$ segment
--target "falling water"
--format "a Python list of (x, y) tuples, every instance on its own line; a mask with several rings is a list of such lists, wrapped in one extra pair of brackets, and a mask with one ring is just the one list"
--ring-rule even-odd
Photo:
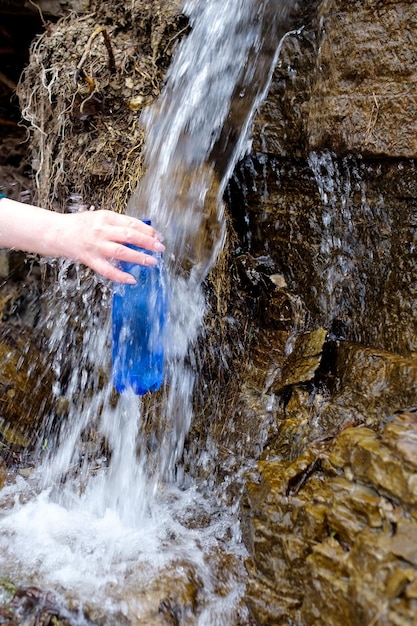
[(181, 342), (170, 340), (168, 348), (168, 362), (176, 364), (171, 370), (172, 382), (165, 409), (171, 420), (170, 442), (162, 448), (169, 450), (164, 460), (165, 471), (171, 474), (182, 451), (183, 443), (192, 419), (192, 389), (195, 376), (183, 365), (190, 347), (196, 340), (204, 321), (205, 306), (202, 284), (224, 243), (225, 225), (223, 214), (223, 192), (237, 160), (247, 148), (250, 124), (257, 107), (265, 95), (279, 51), (280, 36), (284, 35), (292, 1), (286, 0), (260, 2), (256, 0), (211, 1), (189, 0), (185, 7), (192, 29), (190, 36), (183, 43), (170, 70), (166, 87), (156, 106), (150, 108), (143, 117), (147, 131), (145, 158), (146, 172), (128, 205), (127, 211), (139, 218), (144, 210), (166, 236), (171, 254), (168, 260), (171, 279), (171, 338), (181, 336)]
[[(320, 253), (317, 257), (316, 273), (322, 277), (327, 289), (320, 295), (319, 308), (323, 313), (325, 325), (329, 325), (329, 320), (343, 320), (350, 307), (355, 306), (356, 318), (360, 320), (366, 313), (370, 306), (367, 296), (373, 287), (374, 293), (372, 297), (377, 302), (381, 294), (374, 290), (383, 282), (372, 280), (375, 258), (374, 241), (381, 238), (381, 234), (391, 231), (391, 218), (385, 204), (382, 194), (377, 198), (369, 199), (366, 181), (372, 173), (372, 167), (363, 163), (360, 157), (349, 155), (339, 159), (330, 152), (326, 151), (321, 153), (311, 152), (308, 160), (320, 193), (323, 205), (322, 222), (320, 229)], [(380, 253), (387, 252), (387, 241), (379, 244)], [(358, 330), (355, 330), (357, 341), (362, 339)], [(366, 340), (370, 340), (369, 331)]]
[[(168, 251), (166, 257), (170, 283), (169, 340), (166, 347), (167, 373), (165, 388), (159, 397), (143, 400), (127, 392), (116, 399), (105, 374), (109, 369), (110, 295), (97, 277), (92, 283), (82, 280), (82, 269), (72, 270), (67, 263), (61, 263), (58, 271), (59, 309), (46, 318), (55, 380), (54, 396), (65, 404), (66, 416), (56, 445), (42, 441), (45, 459), (29, 481), (21, 480), (0, 492), (0, 503), (7, 512), (1, 520), (0, 561), (3, 573), (15, 580), (40, 585), (63, 594), (90, 610), (99, 623), (152, 623), (167, 602), (166, 594), (184, 594), (180, 623), (231, 624), (237, 622), (243, 586), (238, 556), (241, 552), (239, 527), (233, 509), (227, 509), (214, 494), (209, 502), (190, 476), (188, 482), (174, 479), (192, 417), (192, 401), (196, 374), (188, 360), (203, 326), (206, 307), (202, 285), (224, 242), (223, 191), (233, 167), (248, 146), (250, 121), (267, 88), (292, 3), (288, 0), (260, 2), (256, 0), (192, 0), (183, 8), (191, 23), (191, 32), (178, 49), (160, 100), (142, 116), (147, 130), (146, 174), (128, 204), (128, 213), (149, 218), (165, 236)], [(236, 558), (235, 573), (226, 576), (216, 554), (220, 550)], [(162, 424), (155, 436), (145, 428), (152, 419)], [(193, 603), (187, 595), (191, 579), (199, 592)], [(171, 590), (165, 593), (158, 579), (172, 577)], [(91, 301), (101, 302), (92, 312)], [(86, 623), (81, 614), (74, 622)], [(73, 201), (73, 209), (84, 208)], [(107, 455), (101, 450), (105, 440)]]
[(356, 262), (354, 252), (350, 241), (358, 239), (355, 235), (355, 226), (352, 216), (351, 198), (356, 186), (362, 182), (357, 169), (353, 163), (344, 163), (345, 167), (339, 167), (339, 163), (330, 152), (318, 153), (312, 152), (309, 157), (309, 164), (313, 172), (323, 204), (322, 227), (322, 238), (320, 248), (320, 255), (325, 261), (325, 267), (321, 268), (327, 287), (327, 295), (323, 296), (320, 305), (328, 314), (337, 316), (344, 305), (341, 293), (352, 290), (351, 279)]

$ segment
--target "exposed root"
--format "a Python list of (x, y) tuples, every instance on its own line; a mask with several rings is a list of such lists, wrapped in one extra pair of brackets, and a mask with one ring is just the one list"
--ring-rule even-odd
[[(177, 1), (165, 2), (163, 6), (156, 0), (145, 2), (133, 1), (128, 9), (120, 0), (110, 7), (101, 2), (95, 12), (82, 17), (71, 15), (48, 27), (43, 35), (35, 40), (32, 46), (30, 61), (17, 88), (23, 118), (27, 121), (31, 136), (31, 155), (36, 184), (36, 202), (44, 207), (65, 212), (68, 208), (69, 199), (74, 193), (82, 198), (83, 203), (123, 211), (129, 197), (143, 174), (142, 151), (145, 139), (143, 128), (139, 121), (141, 108), (150, 103), (159, 95), (172, 51), (172, 45), (166, 42), (175, 42), (186, 27), (186, 20), (180, 13)], [(94, 45), (99, 34), (104, 38), (105, 54), (102, 45)]]

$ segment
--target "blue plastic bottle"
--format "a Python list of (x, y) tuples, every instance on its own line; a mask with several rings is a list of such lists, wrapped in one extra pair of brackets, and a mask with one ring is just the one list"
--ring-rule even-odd
[[(113, 292), (112, 315), (112, 336), (113, 340), (112, 359), (112, 368), (113, 384), (118, 393), (130, 388), (139, 395), (159, 389), (163, 381), (164, 369), (164, 337), (166, 321), (167, 299), (166, 279), (162, 255), (131, 246), (158, 258), (158, 265), (148, 267), (125, 262), (120, 263), (121, 269), (133, 275), (137, 281), (136, 285), (117, 284)], [(143, 220), (149, 225), (151, 221)]]

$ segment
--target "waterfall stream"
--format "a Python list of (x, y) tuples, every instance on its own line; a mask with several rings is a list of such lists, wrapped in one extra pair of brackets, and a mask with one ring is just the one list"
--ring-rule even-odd
[[(193, 28), (177, 51), (161, 98), (142, 116), (147, 131), (146, 174), (129, 202), (128, 213), (150, 219), (165, 236), (170, 289), (169, 338), (166, 348), (167, 378), (160, 402), (144, 400), (127, 392), (115, 400), (110, 382), (103, 382), (102, 372), (108, 371), (110, 326), (110, 295), (100, 282), (85, 284), (80, 268), (75, 275), (68, 273), (68, 263), (60, 263), (57, 286), (61, 310), (51, 312), (44, 322), (50, 333), (50, 352), (56, 381), (55, 396), (65, 398), (67, 415), (56, 442), (40, 441), (44, 460), (29, 479), (21, 478), (0, 492), (0, 562), (2, 575), (22, 584), (33, 584), (62, 595), (77, 611), (71, 614), (71, 624), (154, 624), (168, 623), (220, 625), (244, 623), (245, 611), (239, 604), (244, 591), (243, 552), (235, 506), (227, 507), (218, 492), (209, 497), (194, 478), (176, 472), (193, 415), (192, 397), (197, 375), (188, 358), (204, 324), (206, 309), (203, 283), (224, 243), (223, 191), (236, 162), (248, 147), (251, 118), (266, 92), (292, 2), (288, 0), (190, 0), (183, 9)], [(153, 439), (145, 427), (155, 415), (164, 426)], [(83, 313), (71, 299), (74, 292), (86, 306)], [(94, 427), (95, 441), (84, 441), (84, 433)], [(109, 454), (97, 454), (104, 439)], [(226, 572), (219, 553), (232, 564)], [(98, 302), (97, 311), (90, 311), (93, 298)], [(166, 613), (174, 621), (162, 621)], [(72, 329), (78, 324), (81, 335)]]

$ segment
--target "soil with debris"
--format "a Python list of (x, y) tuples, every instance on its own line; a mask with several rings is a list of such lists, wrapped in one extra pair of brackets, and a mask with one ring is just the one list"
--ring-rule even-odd
[(188, 31), (188, 22), (181, 12), (177, 1), (160, 2), (156, 0), (136, 2), (99, 3), (95, 11), (84, 16), (70, 15), (47, 27), (45, 33), (33, 42), (29, 62), (17, 90), (23, 116), (30, 126), (31, 164), (35, 174), (37, 204), (65, 212), (70, 197), (80, 202), (121, 211), (143, 173), (142, 152), (144, 134), (140, 119), (140, 111), (159, 95), (173, 51), (180, 38)]

